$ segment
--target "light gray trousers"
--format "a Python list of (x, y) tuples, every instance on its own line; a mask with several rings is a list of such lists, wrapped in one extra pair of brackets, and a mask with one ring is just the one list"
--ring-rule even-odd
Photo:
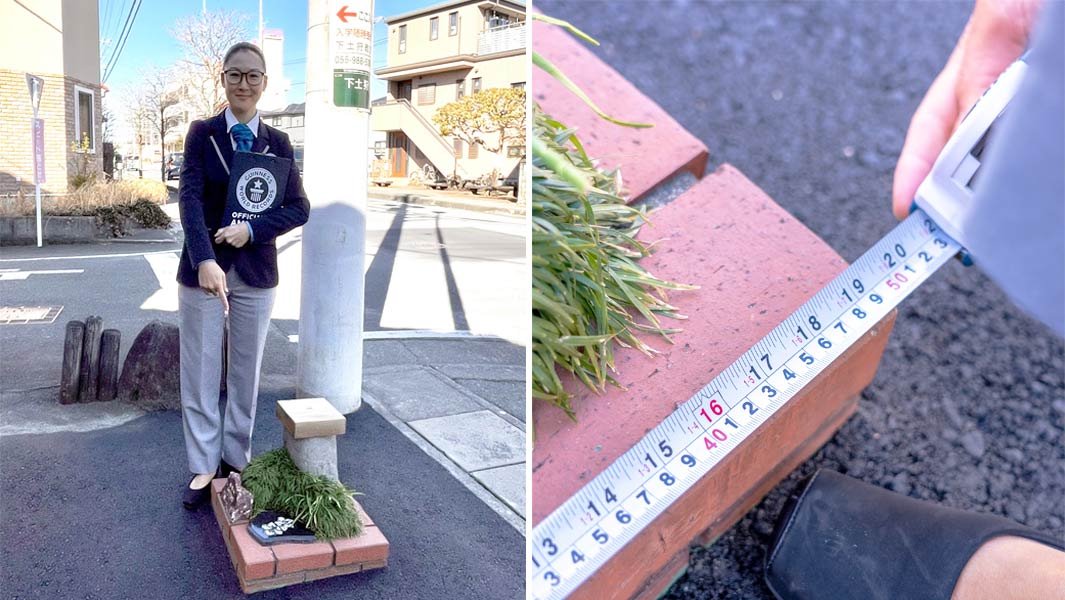
[(183, 423), (189, 469), (194, 474), (214, 473), (222, 458), (233, 467), (242, 469), (250, 459), (250, 443), (255, 417), (260, 369), (276, 288), (266, 289), (251, 287), (240, 278), (234, 267), (226, 274), (229, 292), (229, 361), (227, 373), (227, 401), (224, 418), (220, 414), (220, 388), (222, 365), (223, 310), (220, 299), (209, 295), (202, 289), (179, 285), (180, 341), (180, 383)]

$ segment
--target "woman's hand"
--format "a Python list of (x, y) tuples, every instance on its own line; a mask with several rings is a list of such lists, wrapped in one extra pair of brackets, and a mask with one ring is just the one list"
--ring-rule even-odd
[(208, 294), (219, 297), (222, 303), (224, 313), (228, 315), (229, 307), (227, 295), (228, 291), (226, 281), (226, 274), (214, 260), (205, 260), (198, 267), (198, 278), (200, 287)]
[(1042, 4), (1042, 0), (976, 0), (972, 15), (946, 65), (932, 84), (913, 116), (894, 174), (893, 197), (893, 212), (898, 219), (904, 219), (908, 214), (918, 187), (930, 171), (936, 159), (957, 126), (983, 92), (1024, 50)]
[(249, 241), (250, 237), (249, 224), (245, 222), (238, 222), (218, 230), (213, 238), (216, 244), (227, 243), (237, 248), (244, 246)]

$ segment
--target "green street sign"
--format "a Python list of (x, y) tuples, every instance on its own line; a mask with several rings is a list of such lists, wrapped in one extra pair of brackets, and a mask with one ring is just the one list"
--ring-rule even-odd
[(370, 72), (344, 69), (334, 69), (333, 96), (333, 104), (338, 107), (350, 107), (368, 110), (370, 103)]

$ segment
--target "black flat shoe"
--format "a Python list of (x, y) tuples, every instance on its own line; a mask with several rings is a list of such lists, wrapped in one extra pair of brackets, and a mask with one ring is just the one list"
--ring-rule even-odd
[(228, 478), (228, 475), (233, 472), (242, 473), (242, 469), (238, 469), (229, 464), (222, 458), (218, 470), (218, 477), (223, 478)]
[(949, 600), (965, 565), (980, 546), (994, 537), (1008, 535), (1030, 539), (1060, 550), (1063, 541), (997, 516), (961, 511), (906, 497), (830, 471), (818, 471), (793, 495), (781, 515), (766, 561), (766, 582), (776, 597), (782, 600), (906, 599), (911, 600)]
[(211, 487), (210, 482), (201, 489), (193, 489), (189, 487), (195, 477), (195, 474), (184, 488), (182, 499), (183, 504), (186, 509), (193, 510), (197, 508), (201, 505), (208, 499), (209, 491)]

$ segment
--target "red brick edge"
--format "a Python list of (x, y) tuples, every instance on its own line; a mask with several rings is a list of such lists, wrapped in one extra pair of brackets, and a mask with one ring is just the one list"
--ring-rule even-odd
[(306, 544), (293, 543), (262, 546), (247, 532), (248, 521), (230, 522), (222, 507), (219, 494), (226, 480), (219, 478), (212, 482), (211, 504), (242, 590), (245, 594), (373, 569), (386, 567), (389, 553), (389, 542), (362, 507), (356, 502), (356, 507), (366, 528), (358, 537)]

